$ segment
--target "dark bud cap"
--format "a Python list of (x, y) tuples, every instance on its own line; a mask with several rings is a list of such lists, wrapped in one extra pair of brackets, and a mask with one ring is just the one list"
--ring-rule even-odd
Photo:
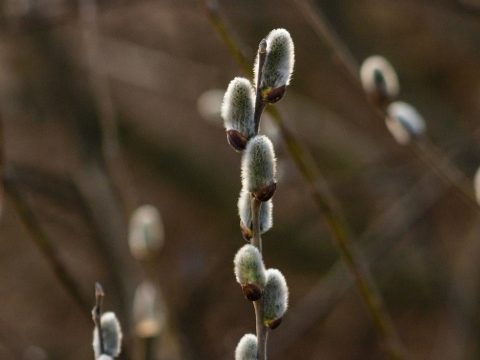
[(282, 318), (278, 318), (278, 319), (273, 320), (265, 323), (266, 326), (272, 330), (277, 328), (278, 327), (279, 327), (282, 322)]
[(254, 197), (260, 201), (265, 202), (271, 199), (273, 196), (276, 190), (277, 185), (275, 181), (269, 185), (265, 187), (254, 193), (253, 192)]
[(262, 91), (262, 98), (264, 102), (273, 104), (277, 102), (282, 99), (286, 92), (286, 85), (285, 85), (275, 88), (267, 88)]
[(260, 299), (262, 295), (262, 291), (257, 285), (253, 284), (245, 284), (247, 285), (242, 285), (242, 290), (246, 298), (250, 301), (256, 301)]
[(227, 138), (228, 143), (235, 149), (235, 150), (240, 152), (244, 150), (246, 147), (248, 140), (245, 136), (236, 130), (226, 130)]

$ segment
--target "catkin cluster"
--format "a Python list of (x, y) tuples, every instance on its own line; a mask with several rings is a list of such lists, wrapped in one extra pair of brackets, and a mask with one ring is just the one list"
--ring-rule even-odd
[(360, 71), (360, 78), (364, 90), (371, 102), (381, 109), (386, 111), (385, 123), (388, 129), (394, 138), (400, 145), (408, 145), (412, 140), (420, 137), (424, 134), (426, 127), (424, 119), (412, 105), (402, 101), (396, 101), (400, 91), (399, 81), (394, 68), (384, 57), (376, 55), (368, 57), (362, 64)]
[[(265, 106), (277, 102), (284, 96), (292, 75), (294, 60), (294, 46), (289, 32), (284, 29), (275, 29), (261, 42), (254, 67), (254, 84), (245, 78), (236, 77), (229, 84), (222, 103), (221, 112), (226, 131), (228, 143), (238, 152), (242, 152), (241, 169), (242, 188), (238, 200), (238, 208), (241, 234), (248, 243), (239, 249), (234, 258), (234, 271), (236, 279), (241, 287), (245, 297), (263, 310), (257, 314), (266, 331), (278, 326), (288, 306), (288, 288), (284, 277), (278, 269), (266, 269), (262, 256), (261, 236), (272, 227), (273, 196), (277, 186), (277, 170), (274, 146), (267, 136), (258, 134), (261, 113)], [(246, 334), (239, 342), (235, 351), (235, 360), (247, 360), (260, 359), (261, 349), (265, 344), (259, 344), (259, 335)]]

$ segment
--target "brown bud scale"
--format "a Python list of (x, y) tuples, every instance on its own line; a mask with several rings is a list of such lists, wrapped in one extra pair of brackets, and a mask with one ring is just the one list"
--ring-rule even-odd
[(265, 321), (265, 325), (272, 330), (277, 328), (282, 322), (282, 318), (280, 318), (273, 320), (269, 321)]
[(247, 144), (248, 140), (245, 136), (238, 131), (236, 130), (231, 129), (226, 131), (227, 136), (227, 140), (228, 142), (235, 150), (240, 152), (244, 150)]
[(276, 182), (273, 182), (273, 183), (265, 187), (254, 193), (253, 192), (254, 197), (260, 201), (265, 202), (271, 199), (274, 194), (276, 190), (276, 186), (277, 186)]
[(245, 284), (247, 285), (242, 285), (242, 290), (246, 298), (250, 301), (256, 301), (260, 299), (262, 295), (262, 291), (257, 285), (251, 284)]
[(284, 85), (277, 88), (268, 88), (263, 90), (262, 93), (262, 98), (264, 102), (271, 103), (275, 103), (282, 99), (286, 92), (286, 85)]

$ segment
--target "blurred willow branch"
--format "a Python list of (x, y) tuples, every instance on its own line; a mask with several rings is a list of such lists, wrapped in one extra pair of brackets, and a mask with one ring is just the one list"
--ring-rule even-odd
[[(321, 212), (336, 246), (355, 281), (360, 294), (373, 320), (375, 327), (384, 339), (387, 351), (392, 358), (401, 359), (405, 357), (405, 351), (390, 317), (384, 306), (380, 293), (370, 275), (366, 262), (348, 238), (346, 227), (343, 217), (340, 212), (338, 202), (330, 191), (311, 154), (307, 151), (286, 126), (280, 113), (270, 106), (268, 110), (281, 133), (286, 146), (299, 171), (310, 189), (313, 200)], [(248, 62), (233, 37), (228, 31), (218, 11), (218, 6), (215, 1), (201, 0), (212, 25), (224, 41), (232, 54), (246, 73), (250, 74), (251, 70)]]
[[(376, 220), (371, 223), (359, 239), (363, 246), (365, 255), (372, 267), (382, 261), (387, 257), (403, 235), (430, 209), (445, 192), (446, 188), (445, 184), (437, 181), (435, 174), (427, 173), (407, 192), (380, 215)], [(334, 308), (346, 294), (353, 284), (340, 261), (337, 261), (328, 271), (291, 310), (286, 330), (275, 339), (272, 354), (274, 356), (285, 351), (300, 337), (316, 324), (325, 320)]]
[(101, 38), (98, 16), (98, 10), (96, 0), (81, 0), (79, 3), (79, 10), (82, 30), (84, 51), (90, 71), (89, 75), (91, 87), (94, 94), (94, 100), (97, 104), (99, 122), (102, 129), (102, 149), (107, 168), (113, 181), (127, 216), (133, 211), (136, 206), (137, 199), (129, 172), (123, 158), (119, 141), (119, 130), (117, 121), (118, 115), (114, 105), (114, 100), (112, 96), (108, 79), (103, 69), (105, 68), (105, 57), (103, 54), (100, 42)]
[[(349, 49), (343, 41), (335, 32), (320, 8), (313, 3), (312, 0), (294, 0), (299, 10), (316, 35), (323, 40), (337, 60), (334, 63), (340, 66), (348, 76), (354, 87), (364, 94), (360, 81), (359, 75), (359, 66)], [(457, 168), (435, 145), (424, 138), (424, 139), (412, 142), (408, 148), (411, 154), (418, 158), (428, 167), (438, 175), (441, 179), (455, 188), (465, 202), (476, 211), (480, 211), (472, 188), (471, 183), (462, 171)], [(376, 116), (383, 121), (387, 116), (386, 110), (375, 106), (372, 102), (368, 102)]]
[(58, 254), (52, 241), (47, 234), (42, 228), (35, 214), (30, 208), (27, 202), (10, 177), (6, 174), (3, 179), (3, 183), (5, 187), (5, 191), (9, 198), (22, 223), (30, 234), (32, 239), (53, 271), (56, 277), (69, 295), (79, 307), (83, 314), (90, 318), (89, 313), (90, 304), (87, 296), (81, 292), (81, 287)]

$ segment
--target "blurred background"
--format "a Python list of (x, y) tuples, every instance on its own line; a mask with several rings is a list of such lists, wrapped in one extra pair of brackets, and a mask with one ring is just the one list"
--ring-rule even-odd
[[(295, 43), (296, 61), (293, 80), (284, 99), (277, 106), (287, 126), (308, 149), (339, 202), (353, 240), (363, 252), (411, 359), (478, 359), (480, 355), (479, 289), (480, 209), (412, 152), (396, 143), (374, 109), (309, 22), (298, 1), (219, 0), (214, 2), (161, 0), (1, 0), (0, 5), (0, 109), (5, 187), (0, 224), (0, 359), (93, 359), (91, 344), (95, 281), (101, 281), (105, 291), (105, 310), (115, 310), (124, 327), (125, 345), (121, 359), (142, 359), (144, 348), (152, 346), (155, 359), (230, 359), (241, 335), (255, 330), (252, 306), (245, 300), (233, 275), (231, 259), (244, 242), (239, 231), (236, 203), (240, 187), (240, 156), (227, 145), (219, 111), (221, 99), (230, 79), (243, 73), (209, 18), (213, 13), (252, 63), (258, 43), (272, 28), (288, 28)], [(414, 105), (427, 121), (427, 135), (440, 157), (463, 174), (456, 177), (471, 193), (473, 176), (479, 164), (480, 65), (480, 3), (472, 0), (367, 0), (315, 1), (315, 10), (326, 18), (358, 63), (371, 54), (383, 54), (399, 72), (401, 99)], [(269, 354), (271, 359), (386, 359), (382, 343), (358, 294), (341, 265), (329, 233), (305, 183), (291, 159), (273, 122), (264, 114), (262, 127), (275, 143), (280, 174), (274, 201), (274, 228), (263, 236), (265, 264), (282, 270), (290, 287), (290, 307), (281, 326), (269, 336)], [(153, 204), (160, 212), (165, 231), (163, 248), (146, 260), (134, 259), (128, 247), (128, 222), (133, 211), (142, 204)], [(153, 344), (134, 335), (136, 319), (132, 317), (133, 294), (139, 282), (149, 280), (160, 291), (162, 325)]]

